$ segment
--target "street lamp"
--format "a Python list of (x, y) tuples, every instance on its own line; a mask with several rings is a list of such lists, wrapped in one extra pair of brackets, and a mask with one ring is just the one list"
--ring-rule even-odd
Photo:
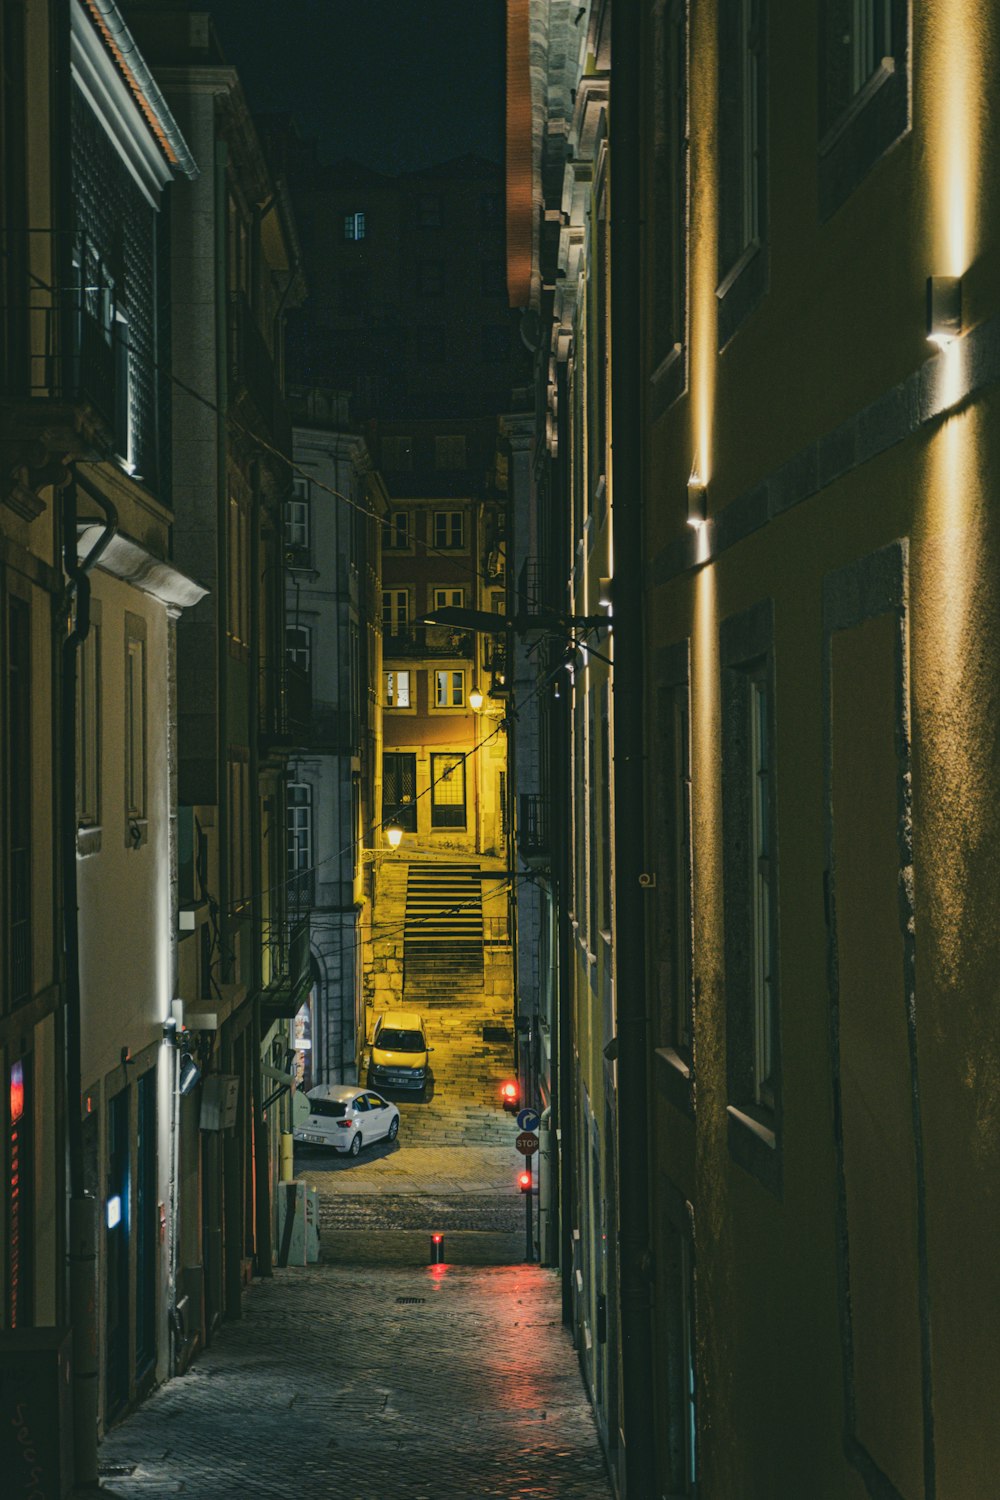
[(384, 828), (385, 837), (389, 845), (392, 849), (398, 848), (401, 842), (403, 834), (402, 828), (397, 823), (391, 823)]
[(469, 704), (473, 711), (478, 712), (482, 709), (484, 701), (484, 696), (478, 686), (473, 688), (469, 695)]

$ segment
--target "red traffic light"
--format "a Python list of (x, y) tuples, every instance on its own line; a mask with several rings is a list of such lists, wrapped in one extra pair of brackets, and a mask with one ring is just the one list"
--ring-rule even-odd
[(519, 1083), (515, 1080), (506, 1080), (501, 1087), (501, 1096), (504, 1109), (509, 1112), (516, 1113), (519, 1105), (520, 1095)]
[(526, 1170), (518, 1173), (518, 1185), (522, 1193), (527, 1193), (531, 1192), (532, 1186), (532, 1174), (530, 1170)]

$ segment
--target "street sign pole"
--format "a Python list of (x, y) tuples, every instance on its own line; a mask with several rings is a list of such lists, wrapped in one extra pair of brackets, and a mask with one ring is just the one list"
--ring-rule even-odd
[[(526, 1207), (526, 1262), (534, 1262), (534, 1257), (532, 1208), (533, 1188), (533, 1182), (524, 1195)], [(531, 1155), (526, 1155), (525, 1160), (525, 1169), (530, 1177), (532, 1177), (532, 1168)]]

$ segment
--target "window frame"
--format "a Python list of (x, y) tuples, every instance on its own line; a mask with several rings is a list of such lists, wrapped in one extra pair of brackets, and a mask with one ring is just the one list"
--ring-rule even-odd
[[(448, 551), (456, 552), (466, 550), (466, 541), (465, 512), (459, 508), (454, 510), (437, 510), (433, 512), (433, 530), (435, 551), (441, 552)], [(457, 529), (458, 541), (454, 540)]]
[[(311, 904), (314, 896), (315, 862), (314, 857), (315, 824), (314, 789), (310, 782), (289, 781), (286, 785), (285, 866), (290, 905)], [(300, 797), (295, 794), (305, 793)]]
[(86, 852), (91, 852), (94, 836), (98, 836), (101, 823), (101, 802), (102, 698), (101, 627), (98, 611), (99, 601), (90, 600), (91, 617), (88, 632), (78, 651), (77, 705), (78, 723), (76, 753), (76, 793), (78, 834), (83, 833), (88, 844)]
[[(884, 154), (910, 131), (911, 117), (909, 39), (911, 0), (860, 0), (869, 7), (872, 24), (870, 68), (860, 68), (853, 46), (847, 66), (852, 76), (845, 87), (838, 82), (837, 65), (845, 33), (851, 35), (848, 14), (854, 12), (856, 0), (823, 0), (819, 22), (817, 59), (819, 108), (818, 171), (818, 218), (821, 223), (830, 218), (864, 180)], [(881, 47), (875, 32), (876, 10), (881, 9), (886, 24)]]
[(406, 510), (391, 510), (385, 517), (383, 523), (383, 549), (395, 552), (412, 552), (414, 543), (413, 524), (413, 512)]
[[(468, 825), (468, 792), (466, 770), (466, 756), (461, 752), (432, 752), (430, 756), (430, 783), (431, 829), (465, 829)], [(461, 801), (441, 801), (438, 797), (438, 788), (450, 780), (454, 771), (459, 771), (461, 776)], [(447, 811), (453, 808), (461, 812), (461, 819)], [(441, 762), (452, 762), (447, 770), (440, 769)]]
[(718, 347), (723, 349), (768, 290), (769, 280), (768, 243), (768, 49), (767, 0), (719, 0), (719, 92), (718, 115), (719, 155), (718, 192)]
[[(298, 623), (285, 623), (285, 658), (287, 663), (302, 670), (307, 677), (311, 677), (312, 651), (312, 627)], [(292, 644), (292, 636), (304, 636), (304, 644)]]
[(660, 73), (660, 88), (654, 91), (656, 118), (656, 148), (652, 188), (655, 247), (652, 271), (652, 294), (657, 313), (655, 323), (657, 342), (653, 344), (651, 381), (654, 417), (660, 415), (687, 387), (688, 307), (688, 242), (690, 226), (689, 174), (690, 170), (690, 0), (660, 0), (654, 17), (656, 65)]
[[(388, 668), (383, 673), (383, 707), (387, 710), (395, 712), (416, 711), (414, 672), (409, 668)], [(402, 701), (402, 694), (405, 690), (405, 701)], [(401, 679), (405, 679), (405, 689), (403, 684)]]
[(780, 839), (777, 802), (775, 681), (772, 601), (767, 599), (720, 625), (720, 656), (722, 677), (723, 865), (729, 1145), (733, 1157), (778, 1195), (781, 1190), (782, 1156), (779, 861)]
[[(437, 713), (465, 711), (467, 705), (466, 668), (440, 667), (432, 669), (430, 674), (432, 690), (430, 697), (430, 707)], [(451, 701), (441, 702), (442, 687), (444, 687), (443, 695)], [(445, 685), (441, 680), (446, 678), (451, 680)], [(456, 690), (461, 694), (456, 701), (455, 695)]]
[[(383, 637), (393, 637), (406, 636), (410, 629), (412, 610), (411, 592), (409, 588), (382, 588), (382, 611), (381, 616)], [(402, 601), (402, 611), (399, 606)]]

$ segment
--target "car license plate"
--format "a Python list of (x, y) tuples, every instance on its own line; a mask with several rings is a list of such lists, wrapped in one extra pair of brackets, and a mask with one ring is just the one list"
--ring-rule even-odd
[(325, 1140), (325, 1137), (319, 1134), (313, 1133), (307, 1133), (304, 1138), (307, 1142), (317, 1144), (324, 1144)]

